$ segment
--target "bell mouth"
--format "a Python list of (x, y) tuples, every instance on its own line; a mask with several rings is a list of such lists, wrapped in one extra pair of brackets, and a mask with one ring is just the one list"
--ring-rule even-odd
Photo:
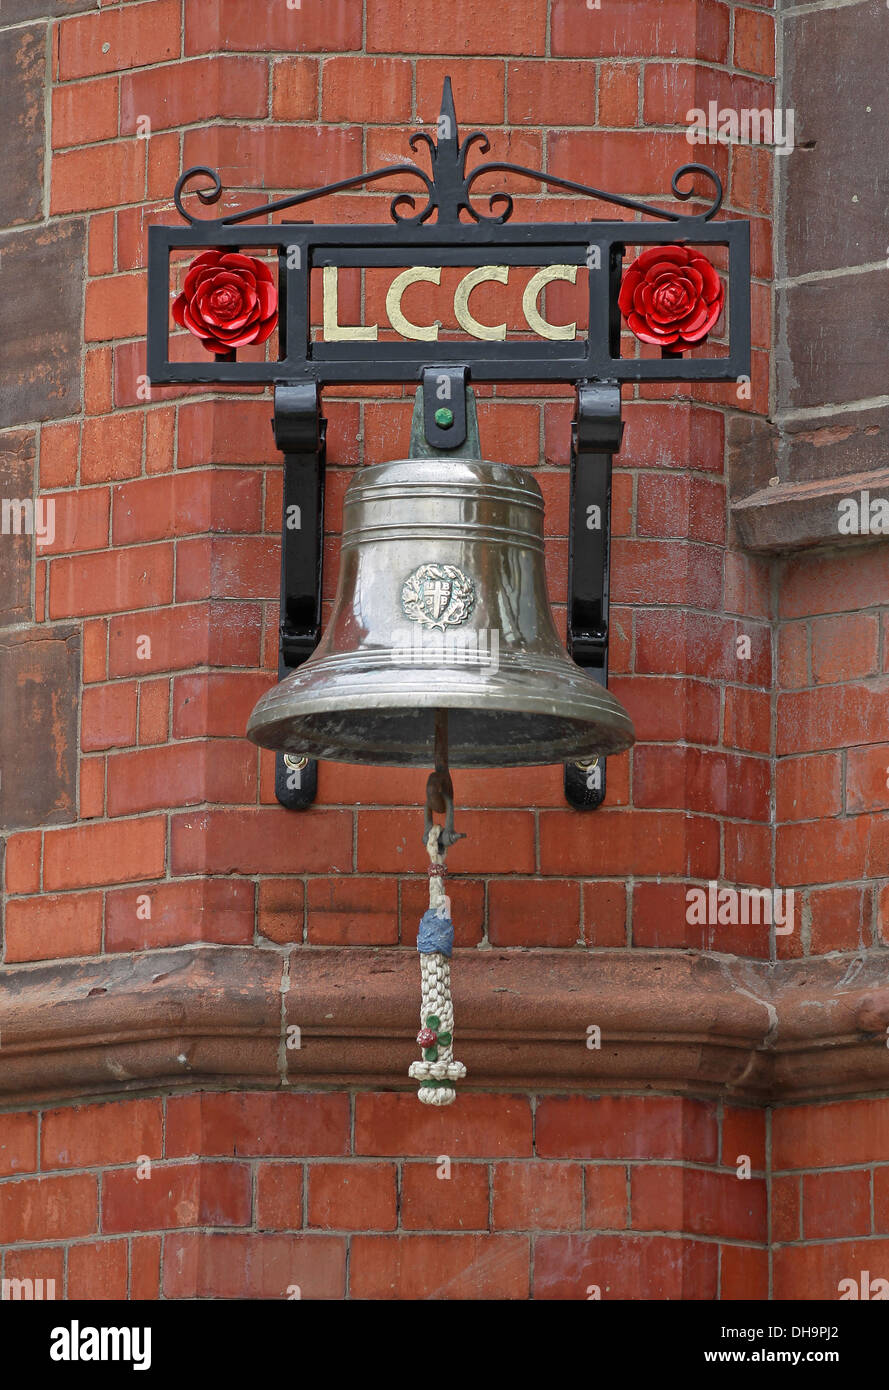
[(425, 672), (422, 689), (411, 691), (418, 672), (391, 664), (348, 676), (336, 660), (336, 696), (331, 698), (331, 674), (324, 659), (305, 664), (261, 698), (250, 718), (246, 736), (262, 747), (344, 763), (429, 767), (434, 759), (434, 710), (448, 709), (449, 762), (455, 768), (515, 767), (584, 760), (619, 753), (635, 741), (632, 720), (615, 698), (565, 657), (547, 662), (537, 658), (535, 667), (507, 659), (496, 673), (448, 669)]

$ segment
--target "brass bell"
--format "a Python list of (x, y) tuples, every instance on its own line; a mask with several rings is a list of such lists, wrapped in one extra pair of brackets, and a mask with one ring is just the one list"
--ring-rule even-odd
[(467, 441), (458, 451), (434, 452), (424, 443), (422, 390), (417, 389), (410, 458), (359, 470), (345, 496), (339, 583), (331, 619), (313, 655), (261, 698), (250, 716), (246, 735), (258, 745), (320, 759), (401, 766), (430, 766), (435, 754), (435, 711), (447, 710), (449, 761), (454, 767), (502, 767), (586, 760), (624, 750), (635, 741), (631, 719), (618, 700), (568, 658), (554, 627), (544, 572), (543, 499), (536, 480), (522, 468), (481, 460), (474, 400), (467, 389)]

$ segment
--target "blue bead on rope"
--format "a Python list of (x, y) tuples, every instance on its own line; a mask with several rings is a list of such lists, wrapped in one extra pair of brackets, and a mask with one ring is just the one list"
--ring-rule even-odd
[(452, 954), (454, 934), (453, 924), (447, 915), (440, 915), (430, 908), (424, 914), (419, 924), (417, 950), (425, 954), (438, 953), (450, 958)]

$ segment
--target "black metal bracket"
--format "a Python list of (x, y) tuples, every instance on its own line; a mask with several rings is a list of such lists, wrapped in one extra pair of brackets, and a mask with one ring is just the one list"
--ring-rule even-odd
[[(619, 450), (622, 432), (620, 385), (613, 383), (580, 384), (577, 393), (576, 415), (572, 426), (570, 498), (569, 581), (567, 648), (574, 661), (603, 686), (607, 686), (609, 577), (612, 456)], [(588, 763), (566, 763), (564, 781), (566, 799), (577, 810), (593, 810), (603, 803), (606, 793), (606, 759), (602, 756)]]
[[(323, 530), (326, 421), (320, 414), (320, 394), (314, 381), (275, 386), (273, 426), (276, 444), (284, 455), (283, 482), (281, 596), (278, 680), (310, 657), (320, 639), (323, 553)], [(313, 802), (317, 789), (317, 761), (277, 752), (275, 770), (275, 797), (286, 809), (303, 809)]]
[(421, 382), (423, 389), (424, 427), (426, 440), (431, 448), (445, 450), (456, 449), (465, 443), (467, 432), (466, 397), (466, 387), (468, 383), (468, 369), (465, 364), (451, 366), (447, 365), (423, 368)]

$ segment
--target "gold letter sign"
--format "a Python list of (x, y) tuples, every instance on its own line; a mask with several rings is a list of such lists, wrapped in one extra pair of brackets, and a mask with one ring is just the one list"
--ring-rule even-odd
[[(441, 282), (441, 266), (413, 266), (399, 273), (393, 280), (386, 294), (386, 311), (391, 328), (406, 340), (438, 342), (441, 321), (437, 319), (425, 326), (412, 323), (401, 310), (403, 292), (412, 284), (422, 281), (437, 285)], [(575, 338), (577, 324), (553, 325), (541, 313), (538, 306), (541, 293), (547, 284), (558, 279), (575, 284), (578, 265), (554, 264), (540, 268), (531, 277), (523, 293), (522, 304), (524, 316), (531, 331), (546, 340), (566, 340)], [(506, 339), (507, 324), (483, 325), (469, 311), (469, 298), (475, 287), (486, 281), (508, 284), (510, 267), (502, 265), (487, 265), (471, 269), (460, 280), (453, 295), (456, 321), (467, 334), (479, 340), (497, 341)], [(323, 341), (378, 340), (378, 325), (340, 326), (338, 307), (338, 266), (324, 266), (323, 271)]]

